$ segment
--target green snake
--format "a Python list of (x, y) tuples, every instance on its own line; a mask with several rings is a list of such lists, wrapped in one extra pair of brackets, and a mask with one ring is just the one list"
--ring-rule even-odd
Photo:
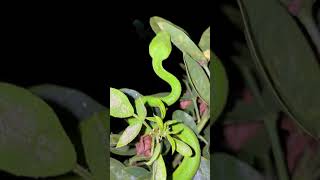
[[(155, 72), (160, 78), (168, 83), (171, 87), (171, 92), (166, 96), (159, 98), (169, 106), (175, 103), (179, 98), (181, 94), (181, 85), (178, 79), (173, 75), (164, 69), (161, 63), (168, 58), (170, 54), (172, 49), (171, 45), (170, 34), (164, 31), (159, 31), (156, 35), (151, 42), (149, 46), (149, 53), (152, 58), (152, 65)], [(182, 127), (184, 130), (180, 133), (176, 135), (180, 139), (188, 144), (194, 151), (194, 155), (191, 157), (184, 157), (182, 162), (179, 166), (174, 172), (172, 176), (174, 180), (181, 179), (192, 179), (196, 173), (199, 167), (200, 163), (201, 152), (199, 143), (197, 137), (190, 128), (180, 123), (172, 126), (173, 129), (177, 129)], [(148, 102), (150, 106), (164, 108), (164, 106), (161, 102), (157, 101), (158, 97), (150, 96), (144, 96), (143, 98), (144, 102)], [(162, 114), (162, 115), (164, 119), (165, 114)]]

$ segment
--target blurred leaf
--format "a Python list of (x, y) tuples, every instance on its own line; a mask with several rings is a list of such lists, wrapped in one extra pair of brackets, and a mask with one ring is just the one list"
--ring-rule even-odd
[(31, 86), (30, 91), (43, 99), (47, 101), (52, 102), (66, 109), (74, 115), (77, 119), (82, 120), (90, 118), (94, 113), (104, 111), (106, 110), (106, 107), (105, 107), (87, 95), (80, 91), (73, 89), (61, 86), (59, 86), (51, 84), (42, 84), (44, 85)]
[(223, 14), (225, 14), (229, 20), (234, 26), (240, 30), (243, 30), (244, 28), (244, 26), (241, 18), (241, 14), (239, 10), (239, 9), (236, 8), (230, 5), (223, 5), (221, 9), (222, 9)]
[[(210, 124), (213, 124), (218, 118), (222, 112), (226, 104), (228, 96), (229, 90), (229, 86), (226, 72), (222, 63), (218, 58), (214, 57), (213, 58), (217, 59), (215, 60), (211, 60), (210, 66), (210, 70), (213, 75), (211, 79), (210, 96), (212, 98), (211, 101), (213, 103), (210, 107), (210, 111), (211, 115)], [(209, 56), (212, 57), (212, 56), (213, 55)]]
[(0, 169), (15, 175), (19, 176), (38, 177), (55, 176), (63, 174), (73, 169), (76, 164), (76, 153), (72, 144), (60, 123), (58, 118), (52, 109), (42, 100), (25, 89), (6, 83), (0, 83), (0, 157)]
[(45, 179), (52, 180), (86, 180), (81, 177), (77, 175), (63, 175), (63, 176), (48, 178)]
[(316, 152), (319, 152), (319, 148), (317, 148), (315, 152), (311, 152), (313, 151), (311, 149), (307, 149), (307, 147), (304, 153), (300, 159), (294, 171), (292, 179), (295, 180), (319, 180), (320, 176), (320, 157), (319, 153), (314, 153)]
[(210, 180), (210, 161), (207, 159), (203, 157), (201, 157), (201, 161), (200, 166), (195, 176), (194, 176), (193, 180)]
[(110, 88), (110, 115), (114, 117), (122, 118), (126, 118), (131, 116), (134, 115), (134, 110), (128, 99), (124, 93), (123, 93), (119, 90), (112, 88)]
[(107, 123), (106, 119), (107, 113), (105, 112), (95, 113), (91, 118), (85, 120), (80, 123), (80, 130), (86, 158), (86, 161), (93, 176), (98, 180), (104, 180), (108, 175), (108, 171), (109, 166), (107, 156), (107, 148), (109, 144), (107, 136)]
[[(315, 137), (320, 138), (320, 121), (316, 120), (320, 118), (320, 111), (317, 110), (320, 106), (320, 96), (315, 95), (320, 92), (320, 69), (316, 58), (303, 34), (300, 30), (298, 26), (280, 3), (275, 0), (268, 1), (238, 0), (245, 24), (246, 37), (254, 60), (257, 66), (258, 71), (269, 85), (273, 93), (273, 98), (277, 99), (283, 110), (287, 113), (309, 133)], [(272, 13), (269, 12), (272, 8)]]
[(200, 98), (206, 102), (206, 104), (210, 105), (210, 82), (208, 77), (205, 72), (200, 65), (200, 64), (195, 61), (189, 56), (186, 54), (184, 54), (183, 57), (184, 61), (186, 65), (187, 70), (187, 74), (189, 78), (189, 80), (196, 91)]
[(130, 118), (131, 122), (129, 126), (125, 129), (120, 138), (117, 145), (117, 148), (119, 148), (126, 145), (132, 141), (139, 133), (142, 127), (142, 121), (139, 120), (135, 118)]
[(223, 153), (216, 153), (212, 155), (211, 160), (212, 161), (211, 168), (211, 173), (215, 175), (214, 176), (216, 180), (236, 180), (241, 179), (260, 180), (264, 180), (263, 176), (257, 171), (250, 166), (243, 162), (227, 154)]
[(176, 121), (181, 122), (183, 123), (193, 130), (194, 133), (198, 135), (199, 133), (197, 129), (197, 126), (195, 122), (194, 118), (187, 113), (181, 110), (177, 110), (173, 112), (172, 117), (173, 120), (178, 120)]
[(202, 61), (207, 60), (202, 52), (197, 46), (188, 36), (183, 30), (175, 25), (164, 19), (159, 17), (153, 17), (150, 19), (150, 23), (152, 28), (155, 32), (159, 32), (161, 30), (168, 32), (171, 36), (171, 40), (174, 45), (180, 50), (184, 53), (186, 53), (190, 56), (195, 60), (198, 61)]
[(153, 168), (152, 170), (153, 176), (152, 174), (153, 178), (151, 179), (156, 180), (166, 180), (167, 178), (166, 168), (165, 163), (161, 154), (160, 154), (157, 159), (153, 164)]

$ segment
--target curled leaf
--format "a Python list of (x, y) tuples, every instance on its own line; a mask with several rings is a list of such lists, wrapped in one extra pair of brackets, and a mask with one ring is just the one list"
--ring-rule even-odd
[(169, 135), (166, 136), (171, 146), (172, 151), (172, 155), (175, 151), (176, 149), (176, 144), (173, 138)]
[(119, 140), (117, 144), (117, 148), (124, 146), (128, 144), (138, 135), (140, 131), (142, 126), (142, 122), (139, 120), (135, 118), (130, 118), (130, 124), (124, 131)]

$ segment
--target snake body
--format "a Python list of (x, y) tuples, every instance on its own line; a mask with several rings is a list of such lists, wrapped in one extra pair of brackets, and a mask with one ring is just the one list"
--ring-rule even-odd
[[(172, 48), (171, 45), (170, 34), (164, 31), (159, 31), (156, 35), (151, 42), (149, 48), (149, 52), (152, 59), (152, 63), (153, 69), (157, 75), (163, 80), (169, 84), (171, 88), (171, 92), (167, 95), (159, 98), (169, 106), (175, 103), (179, 98), (181, 94), (181, 85), (178, 79), (173, 75), (164, 69), (162, 64), (164, 60), (168, 58)], [(177, 137), (188, 144), (195, 152), (192, 157), (185, 157), (179, 167), (174, 171), (173, 176), (173, 180), (188, 179), (192, 179), (196, 173), (199, 167), (200, 163), (201, 152), (198, 139), (191, 129), (184, 125), (180, 123), (171, 127), (174, 129), (182, 127), (184, 129), (181, 133), (177, 134)], [(150, 101), (149, 105), (156, 107), (163, 107), (164, 105), (154, 100), (158, 97), (148, 96), (144, 96), (144, 101), (146, 102)]]

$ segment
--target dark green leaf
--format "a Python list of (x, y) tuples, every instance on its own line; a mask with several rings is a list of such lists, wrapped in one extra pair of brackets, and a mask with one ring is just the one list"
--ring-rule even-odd
[(0, 83), (0, 165), (0, 169), (19, 176), (42, 177), (51, 176), (55, 176), (63, 174), (73, 169), (76, 164), (76, 154), (71, 142), (65, 132), (53, 110), (42, 100), (34, 95), (30, 92), (22, 88), (5, 83)]
[(150, 172), (144, 168), (140, 167), (126, 167), (125, 170), (127, 172), (135, 177), (140, 178), (147, 176), (151, 176), (151, 172)]
[(99, 112), (106, 110), (106, 107), (105, 107), (87, 95), (80, 91), (73, 89), (65, 87), (55, 85), (51, 84), (42, 84), (44, 85), (31, 86), (30, 91), (45, 100), (57, 104), (72, 113), (77, 119), (82, 120), (86, 119), (91, 117), (94, 113)]
[(262, 175), (257, 171), (247, 164), (227, 154), (223, 153), (216, 153), (212, 155), (211, 160), (212, 161), (211, 174), (214, 174), (215, 179), (218, 180), (230, 180), (247, 179), (262, 180), (264, 179)]
[[(320, 138), (320, 112), (319, 110), (320, 104), (320, 96), (316, 96), (320, 91), (320, 69), (316, 58), (308, 42), (292, 17), (287, 12), (285, 8), (276, 0), (265, 1), (245, 0), (238, 0), (245, 24), (245, 30), (248, 43), (254, 61), (257, 66), (259, 72), (272, 90), (273, 94), (272, 98), (277, 99), (283, 111), (287, 113), (309, 133), (315, 137)], [(272, 8), (272, 13), (269, 12)]]
[(80, 123), (80, 130), (86, 158), (87, 163), (92, 174), (98, 180), (105, 180), (108, 175), (108, 171), (109, 166), (107, 156), (107, 148), (109, 144), (107, 136), (107, 126), (106, 128), (107, 121), (106, 116), (107, 118), (107, 112), (95, 113), (91, 118), (85, 120)]
[[(211, 83), (210, 93), (211, 101), (214, 104), (211, 104), (210, 108), (211, 118), (210, 123), (214, 123), (218, 118), (222, 112), (226, 104), (228, 96), (229, 88), (229, 86), (226, 72), (222, 63), (218, 58), (214, 58), (217, 60), (211, 60), (210, 63), (210, 70), (212, 74)], [(211, 56), (212, 57), (213, 53)]]

